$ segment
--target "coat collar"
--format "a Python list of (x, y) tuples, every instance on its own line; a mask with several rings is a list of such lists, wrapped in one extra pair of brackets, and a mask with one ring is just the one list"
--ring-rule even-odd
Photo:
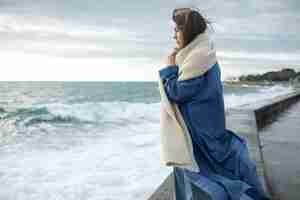
[(216, 63), (216, 54), (213, 42), (210, 37), (209, 30), (207, 29), (204, 33), (197, 35), (195, 39), (188, 44), (187, 46), (183, 48), (177, 53), (176, 58), (176, 63), (179, 67), (179, 79), (182, 80), (193, 78), (197, 76), (201, 75), (204, 73)]

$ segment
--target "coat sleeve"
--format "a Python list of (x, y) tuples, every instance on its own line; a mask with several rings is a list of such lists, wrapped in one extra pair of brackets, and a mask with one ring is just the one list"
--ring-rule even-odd
[(203, 76), (200, 76), (192, 79), (186, 80), (178, 80), (178, 66), (176, 65), (171, 65), (159, 70), (159, 75), (163, 82), (165, 90), (166, 93), (170, 102), (178, 103), (182, 103), (190, 101), (198, 94), (199, 94), (199, 90), (202, 82), (203, 82)]

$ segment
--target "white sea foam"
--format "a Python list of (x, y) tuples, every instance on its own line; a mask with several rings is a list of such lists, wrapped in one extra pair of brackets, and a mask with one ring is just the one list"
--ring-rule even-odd
[[(80, 133), (85, 137), (79, 137), (75, 131), (67, 130), (63, 133), (54, 135), (45, 135), (31, 139), (24, 140), (25, 142), (1, 148), (0, 167), (1, 176), (0, 182), (3, 187), (10, 189), (0, 190), (0, 197), (7, 200), (18, 199), (43, 199), (48, 200), (53, 199), (62, 199), (66, 200), (73, 199), (122, 199), (126, 200), (137, 199), (144, 199), (151, 194), (160, 183), (166, 177), (170, 170), (160, 165), (159, 150), (159, 127), (158, 123), (147, 122), (139, 124), (128, 124), (127, 126), (115, 128), (105, 132), (106, 137), (96, 137), (97, 134), (103, 135), (94, 130), (95, 134)], [(58, 128), (50, 131), (58, 132)]]
[[(67, 104), (57, 103), (45, 104), (36, 106), (36, 108), (46, 108), (52, 114), (56, 116), (67, 117), (73, 117), (83, 121), (93, 122), (106, 123), (112, 122), (117, 124), (121, 122), (128, 123), (132, 123), (149, 122), (158, 123), (159, 121), (158, 115), (160, 107), (160, 103), (148, 103), (150, 104), (142, 103), (116, 102), (87, 102), (85, 103)], [(278, 85), (272, 86), (256, 86), (255, 92), (243, 94), (239, 94), (229, 93), (224, 95), (224, 99), (226, 108), (229, 108), (245, 104), (249, 104), (254, 103), (260, 100), (270, 99), (280, 95), (286, 94), (294, 91), (294, 88), (291, 86)], [(246, 87), (252, 87), (247, 85), (246, 85)]]
[(66, 104), (59, 103), (45, 104), (36, 106), (36, 108), (40, 108), (45, 107), (52, 114), (56, 116), (69, 117), (74, 117), (83, 121), (95, 122), (103, 123), (116, 122), (114, 123), (123, 122), (128, 123), (149, 122), (149, 121), (153, 122), (158, 123), (158, 117), (154, 114), (159, 112), (159, 103), (148, 104), (142, 103), (116, 102), (97, 102), (95, 103), (88, 103)]
[(271, 87), (270, 86), (266, 86), (258, 88), (257, 92), (249, 93), (242, 95), (235, 94), (233, 93), (224, 95), (224, 99), (226, 108), (230, 108), (243, 105), (244, 104), (248, 104), (255, 103), (261, 100), (271, 99), (277, 96), (293, 92), (294, 88), (291, 86), (276, 85)]
[[(47, 200), (75, 200), (79, 199), (104, 200), (122, 199), (126, 200), (139, 199), (147, 199), (170, 172), (171, 168), (163, 167), (160, 162), (159, 111), (160, 103), (147, 104), (143, 103), (109, 102), (99, 103), (67, 104), (54, 103), (46, 104), (34, 107), (46, 107), (49, 112), (55, 115), (76, 117), (84, 120), (108, 122), (129, 119), (129, 123), (117, 124), (111, 129), (103, 129), (94, 127), (70, 128), (55, 127), (42, 123), (39, 130), (32, 126), (29, 132), (39, 131), (35, 134), (41, 134), (41, 137), (28, 137), (11, 144), (0, 147), (0, 184), (4, 189), (0, 189), (0, 199), (13, 200), (29, 199), (34, 200), (42, 199)], [(226, 108), (246, 103), (252, 103), (260, 99), (264, 99), (290, 92), (293, 88), (281, 86), (267, 87), (262, 87), (259, 92), (241, 95), (225, 94)]]

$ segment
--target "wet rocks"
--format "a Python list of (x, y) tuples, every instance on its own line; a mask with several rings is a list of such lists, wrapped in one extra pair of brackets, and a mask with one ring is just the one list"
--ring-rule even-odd
[(286, 68), (279, 71), (273, 71), (267, 72), (263, 74), (258, 74), (252, 75), (254, 74), (248, 75), (243, 75), (238, 78), (240, 79), (238, 80), (243, 81), (259, 82), (264, 81), (274, 82), (281, 81), (289, 81), (295, 78), (300, 72), (298, 74), (294, 69), (288, 68)]

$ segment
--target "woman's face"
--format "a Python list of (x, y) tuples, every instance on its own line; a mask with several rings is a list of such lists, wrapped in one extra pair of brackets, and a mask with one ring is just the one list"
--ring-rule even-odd
[(180, 48), (179, 49), (183, 48), (184, 44), (183, 32), (179, 29), (177, 28), (175, 28), (175, 34), (174, 39), (176, 39), (176, 48)]

